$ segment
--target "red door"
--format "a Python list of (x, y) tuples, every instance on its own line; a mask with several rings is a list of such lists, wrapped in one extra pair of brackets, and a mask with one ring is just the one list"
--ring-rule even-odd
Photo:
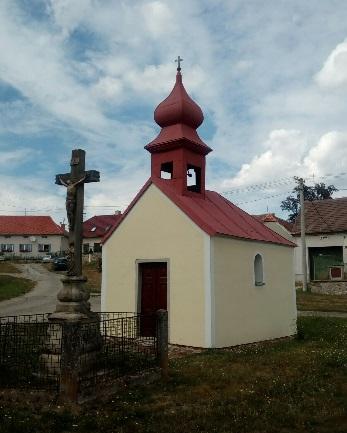
[(162, 262), (140, 263), (141, 289), (141, 314), (144, 315), (141, 320), (141, 335), (146, 336), (154, 336), (156, 332), (155, 325), (156, 324), (155, 315), (156, 311), (160, 309), (167, 309), (167, 264)]

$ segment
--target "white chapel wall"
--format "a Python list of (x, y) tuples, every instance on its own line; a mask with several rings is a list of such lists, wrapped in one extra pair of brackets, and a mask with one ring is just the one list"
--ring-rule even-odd
[[(214, 327), (214, 347), (221, 347), (247, 343), (293, 335), (296, 331), (296, 304), (293, 269), (293, 248), (262, 242), (249, 241), (220, 237), (213, 237), (213, 271)], [(254, 259), (257, 254), (262, 255), (263, 267), (264, 285), (255, 286), (254, 271)]]
[(206, 247), (209, 247), (208, 236), (199, 228), (155, 186), (151, 185), (103, 247), (102, 311), (138, 311), (138, 298), (137, 261), (146, 260), (151, 261), (168, 260), (168, 300), (169, 322), (169, 338), (171, 343), (204, 347), (208, 345), (206, 333), (205, 315), (209, 314), (205, 310), (206, 273), (204, 272), (206, 260)]

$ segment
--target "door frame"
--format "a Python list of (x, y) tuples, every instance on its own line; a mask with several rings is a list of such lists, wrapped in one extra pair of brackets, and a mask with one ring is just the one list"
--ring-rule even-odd
[(167, 300), (168, 322), (168, 330), (169, 342), (170, 340), (170, 258), (163, 258), (161, 259), (135, 259), (135, 276), (136, 274), (135, 283), (135, 290), (136, 300), (135, 298), (136, 306), (136, 313), (140, 314), (141, 310), (141, 299), (142, 279), (140, 273), (140, 268), (141, 270), (140, 264), (147, 263), (166, 263), (167, 275)]

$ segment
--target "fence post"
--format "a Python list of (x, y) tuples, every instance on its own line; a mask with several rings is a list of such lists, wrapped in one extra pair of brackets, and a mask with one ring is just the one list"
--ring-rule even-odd
[(73, 322), (61, 322), (62, 331), (60, 377), (60, 394), (62, 399), (71, 402), (77, 402), (79, 393), (79, 368), (80, 346), (80, 328), (79, 323)]
[(157, 318), (157, 357), (161, 371), (161, 375), (162, 379), (167, 380), (168, 378), (168, 312), (165, 310), (159, 310), (156, 312)]

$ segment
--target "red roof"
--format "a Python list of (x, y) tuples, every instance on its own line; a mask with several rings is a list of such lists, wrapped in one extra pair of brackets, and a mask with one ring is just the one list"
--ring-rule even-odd
[(191, 196), (179, 195), (164, 179), (150, 178), (143, 187), (129, 206), (120, 219), (104, 238), (104, 243), (121, 223), (147, 189), (153, 183), (207, 234), (211, 236), (218, 235), (223, 235), (238, 238), (259, 241), (274, 243), (289, 246), (295, 246), (294, 244), (271, 230), (258, 220), (236, 206), (215, 191), (206, 191), (205, 198), (200, 195), (196, 197)]
[(277, 222), (285, 228), (290, 232), (291, 232), (293, 227), (293, 223), (290, 222), (278, 217), (273, 213), (270, 213), (266, 214), (254, 215), (252, 216), (263, 222)]
[(184, 145), (203, 155), (205, 155), (212, 151), (200, 138), (196, 130), (202, 123), (204, 118), (201, 108), (190, 97), (187, 93), (182, 82), (182, 76), (179, 69), (176, 76), (176, 82), (169, 96), (156, 107), (154, 114), (154, 118), (157, 124), (162, 128), (159, 134), (155, 139), (144, 147), (151, 153), (160, 152), (164, 150), (169, 149)]
[(114, 225), (121, 217), (120, 212), (119, 214), (105, 215), (100, 215), (94, 216), (87, 220), (83, 224), (83, 237), (88, 238), (103, 237)]
[(56, 224), (50, 216), (0, 216), (0, 234), (3, 235), (64, 235), (64, 229), (57, 224)]

